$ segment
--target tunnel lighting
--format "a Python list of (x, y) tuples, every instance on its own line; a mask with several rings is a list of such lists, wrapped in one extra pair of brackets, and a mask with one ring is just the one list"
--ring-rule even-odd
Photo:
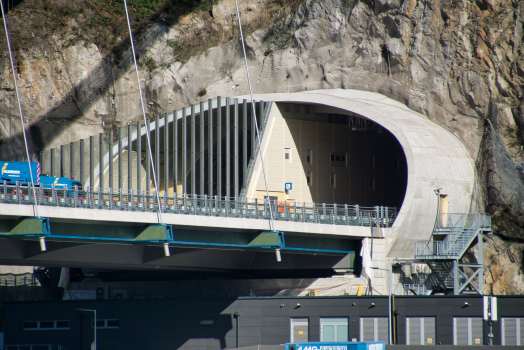
[(163, 243), (165, 256), (168, 257), (170, 256), (170, 253), (169, 244), (170, 243), (167, 242)]
[(45, 237), (44, 236), (40, 236), (39, 238), (40, 246), (41, 251), (45, 251), (47, 250), (46, 247)]
[(281, 254), (280, 249), (276, 249), (275, 252), (276, 254), (276, 258), (277, 262), (281, 262)]

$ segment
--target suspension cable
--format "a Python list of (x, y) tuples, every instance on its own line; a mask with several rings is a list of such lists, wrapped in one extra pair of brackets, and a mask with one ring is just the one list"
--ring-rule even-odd
[(10, 42), (8, 30), (4, 10), (3, 3), (4, 2), (0, 0), (2, 15), (8, 48), (10, 61), (16, 93), (18, 104), (22, 125), (22, 131), (23, 135), (26, 154), (27, 158), (27, 162), (29, 166), (29, 170), (31, 179), (31, 186), (34, 198), (35, 198), (34, 215), (36, 217), (38, 217), (38, 197), (35, 191), (35, 188), (33, 172), (31, 166), (31, 161), (29, 152), (24, 120), (19, 93), (16, 74), (15, 72), (12, 52)]
[[(244, 39), (242, 29), (240, 16), (238, 4), (238, 0), (235, 0), (236, 9), (242, 45), (245, 64), (250, 94), (251, 100), (252, 111), (254, 118), (255, 125), (258, 125), (256, 114), (254, 101), (251, 82), (250, 79), (249, 71), (246, 53)], [(258, 143), (258, 147), (261, 161), (266, 192), (269, 205), (270, 216), (269, 221), (270, 230), (274, 230), (274, 220), (268, 188), (267, 179), (262, 152), (261, 145), (260, 135), (258, 127), (255, 127)]]
[[(163, 224), (162, 213), (162, 208), (160, 202), (159, 189), (157, 181), (157, 177), (154, 164), (150, 136), (150, 131), (147, 122), (145, 107), (143, 99), (140, 80), (135, 50), (128, 9), (127, 0), (124, 0), (126, 15), (130, 38), (135, 68), (137, 79), (138, 87), (143, 115), (145, 125), (146, 129), (146, 133), (148, 144), (148, 148), (150, 159), (151, 166), (153, 173), (153, 177), (156, 191), (156, 195), (159, 208), (158, 217), (159, 224)], [(159, 124), (154, 127), (158, 128)], [(141, 142), (138, 139), (137, 142)]]

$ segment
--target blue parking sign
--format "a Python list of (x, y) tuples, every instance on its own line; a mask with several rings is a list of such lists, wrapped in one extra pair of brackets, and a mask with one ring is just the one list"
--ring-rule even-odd
[(292, 190), (292, 183), (285, 183), (285, 190)]

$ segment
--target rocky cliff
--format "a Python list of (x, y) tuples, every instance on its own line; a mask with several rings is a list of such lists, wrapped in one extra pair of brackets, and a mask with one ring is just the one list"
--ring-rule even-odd
[[(521, 220), (524, 195), (522, 180), (514, 163), (523, 158), (524, 122), (524, 2), (515, 0), (426, 0), (307, 0), (303, 2), (242, 1), (240, 11), (243, 22), (252, 34), (246, 38), (248, 60), (254, 93), (290, 92), (314, 89), (348, 88), (379, 92), (406, 104), (459, 137), (467, 147), (479, 170), (479, 187), (475, 200), (480, 210), (485, 208), (495, 215), (494, 223), (502, 238), (524, 239), (524, 225)], [(19, 84), (33, 153), (141, 119), (141, 109), (130, 49), (120, 37), (118, 49), (111, 51), (92, 40), (70, 40), (82, 28), (72, 23), (27, 47), (18, 49), (16, 78)], [(135, 40), (141, 65), (140, 73), (147, 100), (147, 111), (150, 116), (159, 115), (201, 100), (215, 97), (245, 95), (248, 89), (233, 0), (224, 0), (180, 17), (175, 24), (162, 20), (162, 13), (140, 32)], [(20, 127), (13, 88), (13, 78), (4, 54), (0, 83), (1, 135), (3, 142), (0, 154), (11, 159), (20, 156)], [(29, 14), (20, 10), (11, 12), (8, 23), (12, 29), (32, 19)]]

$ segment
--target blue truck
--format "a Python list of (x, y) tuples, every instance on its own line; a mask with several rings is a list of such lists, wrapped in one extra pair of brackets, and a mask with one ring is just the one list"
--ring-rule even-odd
[[(33, 174), (33, 179), (36, 187), (47, 189), (53, 188), (53, 184), (56, 189), (66, 189), (71, 191), (74, 190), (74, 186), (78, 186), (79, 190), (81, 190), (81, 183), (73, 179), (69, 179), (64, 177), (54, 177), (43, 175), (41, 175), (40, 166), (40, 162), (31, 162), (30, 165), (26, 162), (14, 162), (0, 161), (0, 168), (1, 172), (0, 177), (0, 184), (15, 185), (18, 183), (21, 186), (30, 186), (31, 182), (30, 166)], [(73, 194), (67, 194), (71, 196)]]

